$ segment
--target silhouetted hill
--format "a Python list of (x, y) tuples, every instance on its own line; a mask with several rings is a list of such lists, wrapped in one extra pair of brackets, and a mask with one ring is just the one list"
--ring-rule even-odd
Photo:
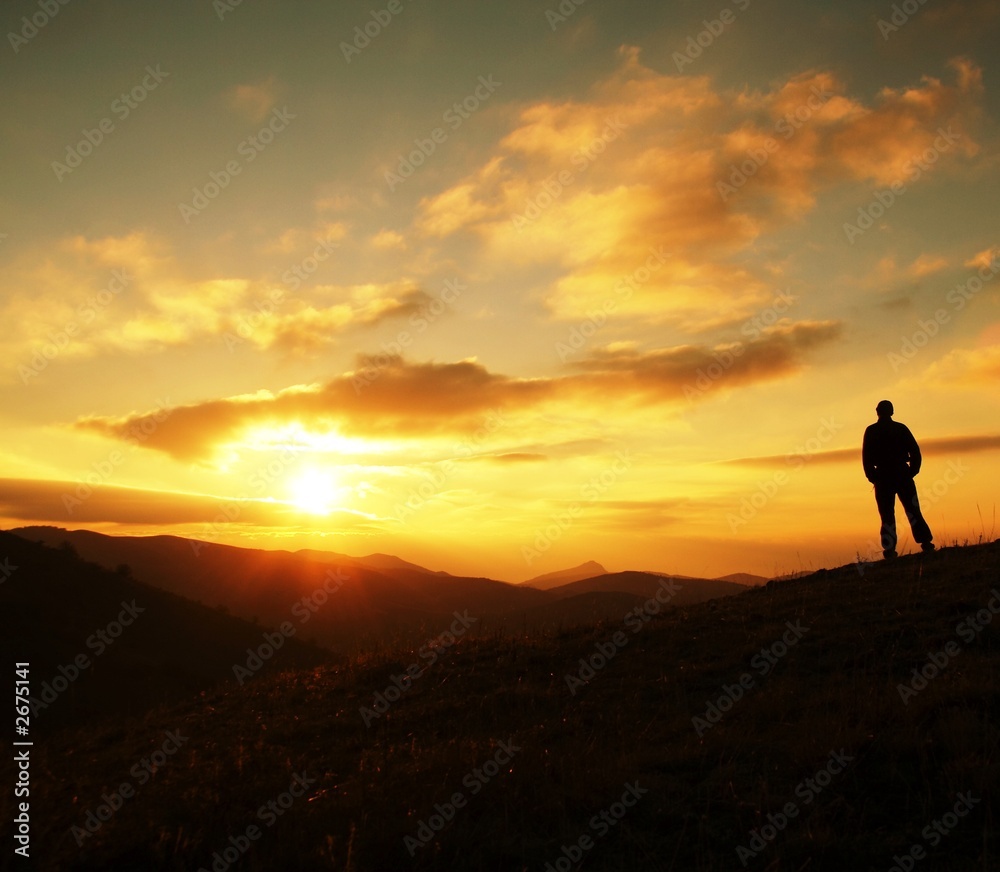
[(512, 632), (528, 630), (533, 631), (556, 631), (609, 620), (621, 620), (624, 614), (645, 602), (646, 598), (628, 592), (592, 591), (553, 599), (535, 607), (526, 613), (521, 624), (511, 621), (506, 624)]
[[(497, 633), (487, 638), (460, 640), (431, 663), (407, 646), (351, 662), (231, 687), (154, 715), (124, 736), (112, 729), (65, 734), (34, 749), (32, 816), (38, 869), (208, 869), (227, 850), (242, 870), (529, 870), (587, 868), (605, 870), (890, 870), (902, 856), (923, 851), (907, 868), (940, 872), (998, 869), (1000, 842), (995, 825), (1000, 784), (998, 632), (1000, 545), (992, 544), (827, 571), (695, 605), (664, 610), (632, 630), (620, 619), (555, 635)], [(115, 786), (130, 779), (130, 767), (162, 742), (165, 729), (181, 732), (187, 741), (125, 805), (91, 836), (81, 829)], [(399, 678), (418, 662), (424, 668), (407, 683)], [(4, 791), (0, 813), (9, 814), (10, 791)]]
[(686, 605), (743, 592), (747, 586), (729, 581), (680, 577), (670, 577), (650, 572), (627, 571), (601, 575), (550, 588), (549, 593), (560, 598), (599, 591), (627, 593), (644, 598), (652, 597), (658, 590), (665, 590), (660, 596), (674, 606)]
[(594, 561), (588, 561), (578, 566), (571, 568), (548, 573), (526, 580), (522, 584), (527, 587), (532, 587), (538, 589), (547, 589), (559, 586), (583, 579), (605, 574), (607, 570), (600, 564)]
[(477, 631), (509, 616), (520, 616), (548, 600), (542, 592), (488, 579), (460, 577), (397, 566), (378, 571), (357, 563), (347, 564), (331, 556), (318, 559), (288, 552), (248, 549), (169, 536), (136, 537), (108, 536), (88, 531), (69, 531), (53, 527), (32, 527), (13, 530), (18, 535), (56, 545), (69, 541), (83, 557), (109, 567), (128, 564), (135, 576), (163, 589), (212, 606), (222, 606), (235, 615), (271, 625), (286, 620), (295, 603), (327, 584), (336, 590), (308, 624), (306, 638), (338, 651), (350, 651), (391, 638), (426, 639), (439, 634), (451, 622), (453, 611), (468, 612), (476, 619)]
[(719, 577), (717, 580), (734, 582), (746, 586), (755, 586), (768, 583), (769, 579), (765, 577), (748, 573), (738, 572)]
[(396, 556), (376, 553), (362, 557), (353, 557), (335, 552), (330, 552), (313, 549), (301, 549), (293, 553), (297, 556), (329, 563), (336, 563), (345, 565), (366, 567), (378, 570), (409, 570), (434, 575), (450, 575), (442, 571), (434, 571), (402, 559)]
[[(645, 599), (652, 595), (661, 576), (635, 572), (636, 582), (631, 584), (621, 581), (627, 574), (602, 575), (577, 589), (566, 585), (544, 590), (483, 578), (471, 578), (430, 571), (389, 555), (370, 555), (385, 567), (377, 571), (353, 558), (346, 564), (337, 553), (271, 551), (241, 548), (169, 536), (134, 537), (106, 535), (84, 530), (70, 531), (56, 527), (24, 527), (11, 532), (56, 547), (68, 542), (84, 558), (109, 568), (127, 565), (136, 578), (178, 595), (262, 624), (276, 625), (288, 619), (295, 604), (325, 588), (322, 607), (314, 610), (301, 638), (345, 654), (391, 640), (419, 642), (435, 637), (447, 628), (458, 612), (474, 618), (473, 636), (501, 626), (538, 630), (558, 629), (614, 615), (617, 600), (609, 596), (558, 604), (581, 593), (627, 593)], [(733, 592), (728, 583), (685, 579), (677, 603), (695, 602)]]
[[(269, 628), (251, 624), (145, 584), (122, 572), (113, 572), (82, 560), (70, 549), (46, 547), (0, 531), (0, 555), (15, 569), (0, 587), (1, 647), (5, 663), (29, 661), (34, 699), (42, 701), (32, 721), (46, 731), (68, 724), (80, 724), (94, 717), (136, 715), (152, 706), (187, 698), (222, 681), (236, 681), (233, 666), (248, 661), (247, 649), (259, 649)], [(301, 643), (296, 631), (282, 640), (276, 661), (285, 669), (330, 662), (328, 653)], [(297, 632), (303, 626), (296, 617), (285, 615)], [(56, 693), (44, 692), (47, 684)]]

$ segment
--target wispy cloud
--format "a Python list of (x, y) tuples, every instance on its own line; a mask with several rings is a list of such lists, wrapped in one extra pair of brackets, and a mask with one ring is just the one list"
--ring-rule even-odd
[[(929, 438), (920, 440), (921, 453), (925, 455), (965, 454), (978, 453), (1000, 450), (1000, 435), (971, 435), (965, 436)], [(860, 465), (861, 448), (860, 441), (857, 447), (814, 451), (808, 455), (810, 464), (832, 464), (850, 462)], [(766, 467), (785, 466), (793, 455), (769, 455), (722, 460), (718, 462), (725, 464)]]

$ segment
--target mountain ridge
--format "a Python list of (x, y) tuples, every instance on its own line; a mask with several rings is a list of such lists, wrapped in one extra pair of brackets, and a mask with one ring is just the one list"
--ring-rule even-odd
[[(136, 577), (175, 594), (216, 607), (224, 608), (237, 617), (273, 626), (282, 621), (294, 599), (318, 588), (331, 572), (338, 580), (336, 600), (310, 623), (311, 638), (334, 651), (354, 651), (374, 641), (397, 636), (416, 639), (432, 637), (453, 611), (468, 610), (480, 620), (475, 632), (502, 625), (542, 628), (614, 617), (623, 599), (598, 595), (560, 606), (556, 602), (580, 593), (626, 594), (648, 598), (656, 585), (622, 587), (611, 580), (604, 587), (598, 582), (577, 590), (543, 590), (493, 579), (458, 576), (437, 572), (389, 556), (380, 570), (360, 564), (354, 557), (347, 563), (334, 552), (320, 552), (321, 558), (286, 551), (251, 549), (168, 536), (134, 537), (52, 527), (22, 527), (10, 532), (32, 541), (41, 540), (53, 548), (69, 542), (81, 556), (111, 569), (123, 564), (129, 566)], [(706, 598), (693, 592), (702, 585), (720, 595), (738, 592), (736, 587), (719, 587), (715, 581), (689, 580), (678, 604)]]

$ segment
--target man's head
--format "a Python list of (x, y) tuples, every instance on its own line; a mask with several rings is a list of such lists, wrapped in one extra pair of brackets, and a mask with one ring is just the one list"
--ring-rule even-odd
[(876, 413), (880, 419), (887, 419), (892, 417), (894, 413), (894, 409), (892, 403), (888, 400), (881, 400), (876, 407)]

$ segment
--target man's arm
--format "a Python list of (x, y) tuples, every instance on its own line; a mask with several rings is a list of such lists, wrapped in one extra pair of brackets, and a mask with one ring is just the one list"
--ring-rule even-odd
[(874, 478), (875, 470), (871, 455), (872, 453), (870, 431), (870, 427), (864, 432), (862, 451), (862, 459), (863, 467), (867, 480), (874, 483)]
[(909, 445), (908, 449), (909, 453), (909, 469), (912, 476), (916, 476), (920, 470), (922, 462), (922, 456), (918, 444), (913, 436), (911, 431), (903, 425), (905, 430)]

